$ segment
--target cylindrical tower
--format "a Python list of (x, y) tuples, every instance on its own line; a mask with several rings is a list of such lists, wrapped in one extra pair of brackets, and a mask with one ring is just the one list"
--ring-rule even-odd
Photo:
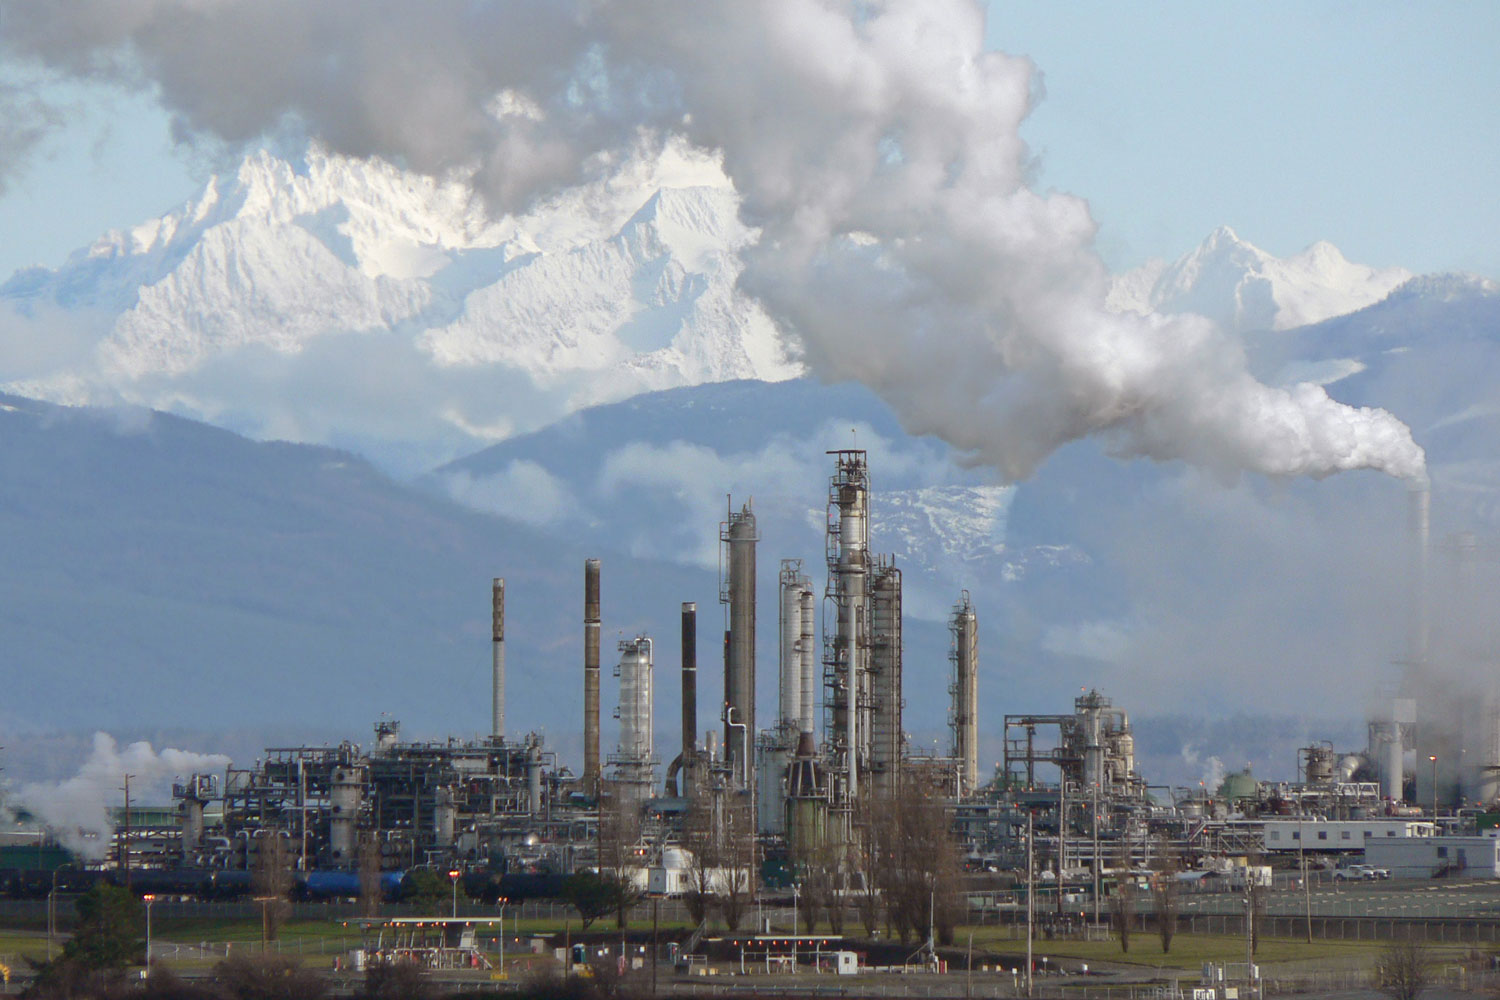
[(726, 756), (742, 787), (749, 788), (754, 782), (753, 762), (755, 723), (755, 688), (756, 558), (757, 526), (750, 502), (746, 502), (738, 513), (731, 510), (721, 530), (721, 540), (725, 549), (725, 576), (721, 588), (721, 599), (727, 606), (728, 641), (726, 646), (725, 697), (726, 708), (725, 727)]
[(355, 840), (359, 810), (363, 793), (364, 777), (361, 768), (350, 765), (339, 765), (334, 768), (330, 784), (330, 838), (331, 860), (337, 867), (349, 867), (355, 860)]
[(584, 766), (582, 781), (587, 794), (597, 795), (599, 789), (600, 767), (600, 561), (596, 559), (587, 559), (585, 566), (584, 624)]
[(434, 797), (433, 830), (435, 844), (440, 847), (451, 847), (454, 842), (457, 811), (456, 797), (453, 788), (446, 786), (436, 788)]
[(814, 732), (815, 722), (817, 673), (816, 667), (818, 658), (815, 636), (815, 598), (811, 579), (804, 576), (802, 588), (799, 595), (801, 633), (799, 639), (799, 684), (801, 691), (799, 702), (800, 712), (798, 723), (799, 732), (810, 735)]
[(950, 691), (952, 698), (953, 755), (960, 763), (960, 794), (965, 797), (974, 793), (978, 783), (977, 711), (977, 683), (978, 649), (977, 618), (969, 593), (964, 590), (950, 615), (949, 627), (952, 641), (950, 658), (953, 668), (953, 685)]
[(505, 652), (504, 645), (505, 607), (504, 578), (494, 578), (492, 586), (492, 735), (495, 741), (503, 740), (505, 728)]
[(902, 582), (900, 569), (881, 558), (871, 581), (870, 676), (870, 767), (874, 794), (887, 796), (895, 791), (904, 748), (902, 717)]
[(617, 670), (619, 681), (619, 734), (618, 753), (620, 757), (638, 760), (649, 760), (653, 751), (653, 718), (652, 707), (653, 681), (652, 642), (647, 636), (619, 642), (621, 657)]
[(811, 583), (801, 572), (801, 559), (786, 559), (781, 562), (779, 581), (780, 610), (779, 631), (779, 727), (794, 734), (800, 732), (804, 711), (803, 703), (804, 689), (803, 681), (804, 633), (810, 634), (811, 627), (803, 622), (803, 592), (810, 594)]
[(621, 657), (615, 673), (619, 680), (619, 705), (616, 713), (620, 723), (617, 753), (611, 760), (614, 778), (623, 796), (642, 800), (650, 795), (654, 769), (653, 658), (653, 640), (643, 635), (617, 644)]
[[(836, 457), (836, 471), (830, 482), (826, 549), (829, 575), (825, 601), (825, 641), (824, 672), (826, 720), (825, 734), (836, 775), (843, 785), (843, 799), (852, 800), (859, 792), (861, 762), (867, 760), (868, 726), (862, 717), (868, 710), (868, 627), (869, 605), (866, 582), (868, 567), (868, 475), (864, 450), (841, 450), (828, 453)], [(833, 631), (831, 638), (826, 634), (831, 622)]]
[(683, 602), (681, 608), (681, 762), (685, 767), (695, 755), (697, 726), (696, 602)]

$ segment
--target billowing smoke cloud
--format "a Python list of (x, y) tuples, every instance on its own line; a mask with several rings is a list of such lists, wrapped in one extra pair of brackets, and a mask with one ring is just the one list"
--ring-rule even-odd
[(102, 732), (94, 734), (92, 752), (74, 776), (56, 784), (32, 783), (21, 786), (13, 800), (43, 822), (66, 848), (95, 861), (106, 856), (113, 826), (107, 812), (108, 806), (122, 803), (124, 775), (130, 775), (134, 801), (161, 804), (170, 793), (169, 782), (173, 777), (199, 773), (220, 773), (229, 765), (231, 759), (221, 754), (206, 754), (170, 748), (156, 752), (148, 742), (135, 742), (120, 750), (112, 736)]
[(712, 4), (692, 0), (379, 3), (349, 0), (94, 0), (64, 5), (2, 0), (8, 45), (65, 71), (115, 76), (156, 88), (184, 131), (245, 142), (294, 122), (340, 152), (383, 155), (426, 173), (463, 173), (496, 209), (514, 209), (556, 189), (606, 173), (630, 151), (674, 135), (719, 154), (761, 239), (746, 251), (742, 282), (803, 345), (807, 362), (826, 380), (859, 379), (892, 403), (911, 432), (936, 434), (1012, 479), (1026, 476), (1061, 444), (1103, 434), (1119, 454), (1186, 460), (1225, 472), (1319, 476), (1364, 467), (1418, 480), (1425, 461), (1406, 427), (1384, 411), (1338, 405), (1317, 385), (1271, 388), (1249, 377), (1238, 344), (1202, 318), (1115, 315), (1105, 308), (1106, 272), (1092, 248), (1095, 228), (1083, 200), (1028, 190), (1020, 124), (1031, 104), (1032, 64), (983, 48), (983, 8), (971, 0), (781, 0)]

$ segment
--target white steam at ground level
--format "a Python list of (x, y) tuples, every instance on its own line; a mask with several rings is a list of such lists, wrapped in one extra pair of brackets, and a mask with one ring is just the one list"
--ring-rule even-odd
[(109, 851), (114, 824), (107, 811), (115, 803), (123, 804), (123, 789), (127, 774), (135, 801), (161, 802), (170, 800), (170, 781), (196, 773), (223, 773), (231, 759), (223, 754), (207, 754), (172, 748), (154, 749), (148, 741), (134, 742), (121, 749), (111, 735), (101, 732), (94, 734), (92, 751), (74, 776), (57, 783), (36, 782), (23, 785), (11, 796), (11, 804), (25, 809), (55, 834), (59, 842), (75, 854), (93, 861), (102, 860)]
[(1271, 388), (1250, 377), (1238, 342), (1201, 318), (1121, 315), (1106, 308), (1107, 274), (1093, 247), (1095, 227), (1083, 200), (1027, 188), (1028, 154), (1018, 130), (1032, 103), (1033, 67), (1027, 60), (984, 49), (984, 8), (972, 0), (775, 0), (711, 5), (679, 0), (610, 5), (582, 0), (375, 6), (353, 2), (135, 0), (49, 5), (0, 0), (9, 55), (64, 72), (113, 75), (124, 84), (154, 87), (185, 133), (250, 144), (291, 122), (343, 154), (381, 156), (432, 175), (465, 177), (493, 211), (517, 210), (565, 187), (606, 175), (640, 146), (679, 140), (719, 155), (759, 239), (744, 248), (741, 284), (802, 347), (813, 372), (828, 380), (859, 379), (885, 397), (913, 433), (936, 433), (1009, 480), (1026, 477), (1062, 443), (1102, 434), (1119, 455), (1184, 460), (1223, 472), (1316, 477), (1363, 467), (1420, 480), (1425, 460), (1406, 427), (1385, 411), (1340, 405), (1315, 385)]

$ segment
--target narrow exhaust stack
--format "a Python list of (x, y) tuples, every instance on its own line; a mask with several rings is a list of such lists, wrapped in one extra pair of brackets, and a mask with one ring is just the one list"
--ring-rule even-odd
[(1409, 662), (1416, 668), (1425, 667), (1429, 654), (1428, 569), (1430, 541), (1430, 487), (1424, 482), (1410, 488), (1408, 499), (1408, 526), (1411, 549), (1411, 609)]
[(681, 760), (685, 765), (695, 756), (697, 724), (696, 602), (684, 602), (681, 607)]
[(724, 577), (721, 583), (721, 603), (727, 605), (724, 714), (726, 758), (732, 766), (740, 788), (751, 790), (754, 782), (753, 758), (756, 727), (755, 703), (756, 545), (759, 539), (756, 520), (749, 501), (737, 512), (730, 508), (727, 519), (721, 527), (720, 538), (724, 552)]
[(492, 586), (492, 737), (496, 742), (503, 741), (505, 730), (505, 656), (504, 643), (505, 609), (504, 578), (494, 578)]
[(587, 558), (585, 565), (584, 631), (584, 768), (582, 779), (585, 790), (597, 796), (599, 788), (600, 766), (600, 560)]

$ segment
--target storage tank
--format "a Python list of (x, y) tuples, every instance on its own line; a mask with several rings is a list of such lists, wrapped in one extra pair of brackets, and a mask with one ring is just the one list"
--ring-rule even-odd
[(1258, 796), (1258, 783), (1248, 768), (1243, 771), (1231, 773), (1225, 777), (1217, 792), (1217, 797), (1231, 802), (1249, 800), (1255, 800)]

